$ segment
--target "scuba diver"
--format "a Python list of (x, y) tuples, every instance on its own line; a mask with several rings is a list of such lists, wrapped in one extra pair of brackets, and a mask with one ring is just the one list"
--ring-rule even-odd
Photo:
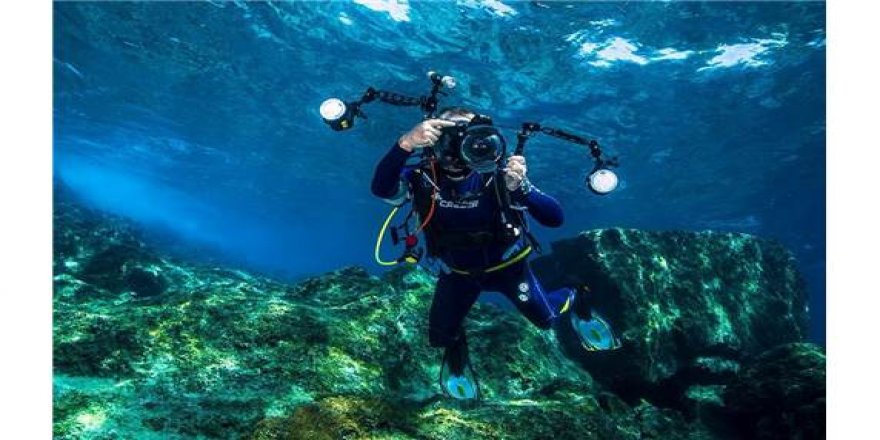
[[(410, 200), (420, 220), (427, 255), (435, 259), (441, 267), (429, 314), (429, 342), (432, 347), (444, 348), (440, 379), (442, 390), (452, 397), (465, 400), (480, 398), (477, 378), (469, 362), (466, 336), (463, 325), (466, 316), (482, 291), (497, 291), (505, 295), (530, 322), (541, 329), (549, 329), (563, 316), (567, 317), (585, 349), (592, 351), (616, 349), (620, 344), (607, 323), (597, 313), (591, 313), (589, 289), (584, 286), (545, 291), (531, 270), (527, 257), (537, 243), (529, 232), (525, 212), (544, 227), (560, 227), (564, 218), (560, 203), (529, 182), (525, 157), (516, 153), (505, 158), (503, 154), (491, 157), (489, 166), (477, 159), (486, 152), (492, 152), (492, 142), (503, 142), (500, 133), (492, 127), (491, 118), (462, 107), (452, 107), (440, 111), (437, 117), (424, 120), (402, 136), (377, 165), (372, 182), (372, 193), (397, 207)], [(433, 148), (432, 159), (409, 165), (408, 160), (418, 149)], [(466, 134), (483, 128), (488, 128), (476, 141), (469, 141)]]

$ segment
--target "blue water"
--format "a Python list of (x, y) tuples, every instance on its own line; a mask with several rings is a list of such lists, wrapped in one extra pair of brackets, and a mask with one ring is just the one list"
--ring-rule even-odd
[(817, 2), (711, 3), (589, 3), (484, 1), (422, 2), (363, 0), (352, 3), (267, 3), (223, 2), (191, 3), (54, 3), (54, 91), (55, 175), (93, 205), (140, 221), (161, 245), (292, 279), (356, 263), (380, 272), (371, 256), (376, 233), (387, 208), (370, 194), (369, 183), (375, 164), (400, 135), (420, 119), (419, 111), (372, 104), (364, 109), (369, 117), (345, 133), (331, 132), (318, 117), (318, 105), (328, 97), (355, 99), (369, 86), (417, 96), (427, 93), (426, 71), (433, 69), (457, 77), (459, 85), (443, 103), (468, 105), (493, 116), (497, 123), (514, 127), (529, 119), (597, 138), (609, 154), (620, 156), (622, 188), (606, 198), (585, 192), (582, 182), (588, 165), (586, 151), (548, 137), (535, 137), (527, 149), (531, 181), (560, 200), (568, 216), (562, 229), (537, 231), (544, 242), (601, 227), (739, 231), (779, 240), (794, 252), (811, 290), (814, 341), (825, 343), (825, 4)]

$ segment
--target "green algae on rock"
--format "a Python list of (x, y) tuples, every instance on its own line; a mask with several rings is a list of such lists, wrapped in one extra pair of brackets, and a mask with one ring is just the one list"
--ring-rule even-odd
[(785, 438), (820, 439), (825, 437), (826, 356), (822, 348), (810, 343), (793, 343), (778, 346), (763, 353), (755, 359), (735, 381), (725, 389), (723, 396), (726, 411), (733, 417), (733, 426), (739, 427), (741, 435), (748, 438), (771, 439)]
[[(200, 436), (238, 438), (250, 434), (261, 420), (284, 418), (315, 403), (364, 399), (371, 402), (409, 401), (430, 413), (441, 397), (436, 382), (440, 353), (427, 345), (426, 318), (435, 279), (424, 270), (403, 268), (376, 278), (360, 268), (345, 268), (291, 285), (238, 271), (181, 262), (155, 253), (138, 239), (136, 230), (121, 220), (58, 200), (55, 220), (61, 242), (56, 248), (56, 267), (54, 305), (55, 432), (57, 438), (111, 438), (115, 435), (140, 438), (185, 438)], [(548, 395), (563, 398), (588, 394), (593, 388), (589, 375), (557, 350), (554, 334), (534, 330), (525, 320), (487, 304), (475, 308), (469, 324), (475, 340), (473, 357), (488, 401), (544, 401)], [(164, 276), (166, 287), (160, 294), (145, 296), (128, 291), (123, 266), (148, 267)], [(86, 270), (97, 257), (106, 273)], [(453, 407), (449, 421), (458, 418)]]
[(608, 229), (582, 232), (578, 237), (553, 243), (553, 252), (534, 261), (535, 270), (548, 287), (587, 284), (593, 291), (592, 302), (621, 335), (624, 347), (614, 352), (580, 356), (577, 350), (570, 350), (596, 379), (631, 401), (646, 397), (657, 403), (679, 407), (689, 386), (697, 384), (725, 383), (736, 375), (741, 358), (755, 355), (778, 344), (803, 340), (807, 329), (807, 310), (805, 285), (790, 253), (777, 243), (745, 234), (706, 232), (654, 232), (635, 230)]
[[(203, 283), (190, 286), (187, 293), (166, 294), (164, 302), (143, 303), (134, 299), (64, 302), (65, 295), (56, 295), (55, 374), (103, 377), (132, 384), (139, 398), (152, 404), (126, 416), (140, 418), (146, 426), (183, 436), (219, 429), (240, 435), (262, 419), (286, 415), (315, 400), (367, 398), (383, 400), (408, 399), (414, 402), (435, 402), (441, 397), (435, 381), (439, 371), (439, 353), (428, 346), (424, 329), (432, 282), (429, 275), (419, 270), (390, 273), (388, 279), (406, 279), (410, 288), (404, 289), (352, 267), (309, 280), (292, 287), (254, 277), (243, 283), (233, 273), (188, 267)], [(588, 375), (556, 349), (554, 335), (533, 330), (522, 318), (483, 304), (474, 310), (474, 361), (480, 370), (485, 394), (490, 400), (529, 399), (539, 402), (547, 396), (574, 396), (588, 393), (592, 386)], [(184, 414), (193, 422), (181, 423)], [(197, 420), (214, 420), (206, 425)]]
[[(441, 353), (427, 344), (427, 313), (436, 279), (422, 269), (402, 267), (376, 277), (355, 266), (288, 284), (237, 270), (181, 261), (156, 252), (140, 240), (137, 230), (121, 220), (60, 199), (56, 200), (56, 248), (53, 351), (55, 359), (54, 434), (58, 439), (169, 439), (214, 438), (292, 439), (308, 438), (405, 439), (665, 438), (676, 439), (714, 438), (701, 421), (636, 397), (624, 400), (595, 383), (588, 372), (561, 351), (557, 334), (536, 329), (522, 317), (489, 304), (477, 304), (467, 319), (473, 359), (486, 400), (471, 406), (443, 398), (437, 383)], [(702, 292), (681, 294), (686, 301), (674, 301), (661, 294), (646, 297), (658, 305), (653, 310), (612, 310), (607, 316), (644, 326), (623, 327), (626, 343), (651, 336), (646, 352), (657, 365), (644, 365), (645, 357), (633, 357), (638, 371), (665, 371), (683, 359), (716, 377), (735, 378), (744, 372), (737, 354), (754, 339), (755, 324), (743, 325), (735, 318), (730, 326), (706, 327), (728, 331), (728, 350), (704, 349), (698, 343), (690, 355), (682, 347), (664, 340), (683, 318), (703, 312), (718, 301), (716, 289), (710, 299), (697, 300)], [(603, 282), (620, 281), (624, 295), (613, 305), (639, 308), (637, 279), (599, 277), (589, 264), (568, 266), (572, 275), (588, 278), (599, 293)], [(760, 271), (768, 278), (748, 278), (763, 290), (770, 281), (778, 283), (777, 298), (794, 298), (801, 293), (797, 283), (785, 284), (775, 273), (789, 274), (785, 260), (769, 260), (762, 248), (767, 266)], [(684, 382), (695, 407), (715, 409), (725, 389)], [(659, 255), (650, 259), (659, 268), (691, 262), (673, 255)], [(697, 287), (701, 274), (687, 274), (684, 266), (669, 271)], [(678, 236), (679, 247), (702, 246), (701, 237)], [(602, 252), (620, 264), (624, 252), (603, 245)], [(749, 313), (773, 315), (775, 309), (756, 303)], [(669, 304), (678, 307), (678, 318), (671, 318), (663, 312)], [(719, 263), (706, 254), (697, 257), (711, 268)], [(644, 264), (634, 248), (634, 263)], [(600, 382), (609, 379), (594, 370)], [(673, 354), (659, 352), (670, 346)], [(643, 268), (642, 277), (652, 278)]]
[(589, 394), (579, 398), (489, 401), (468, 410), (451, 401), (421, 405), (410, 402), (391, 403), (387, 400), (374, 400), (351, 397), (332, 397), (298, 408), (290, 417), (266, 419), (259, 424), (251, 440), (284, 439), (400, 439), (481, 440), (507, 439), (516, 440), (549, 439), (608, 439), (633, 440), (647, 438), (682, 439), (703, 439), (712, 437), (700, 425), (687, 423), (677, 411), (659, 409), (645, 402), (635, 407), (629, 406), (612, 395), (602, 394), (596, 398)]

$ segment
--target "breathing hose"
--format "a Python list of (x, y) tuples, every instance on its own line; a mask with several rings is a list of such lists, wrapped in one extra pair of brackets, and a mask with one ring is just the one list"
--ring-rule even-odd
[(381, 244), (388, 226), (395, 215), (398, 211), (400, 207), (396, 205), (390, 212), (383, 224), (378, 235), (377, 240), (375, 246), (374, 255), (375, 261), (379, 264), (383, 266), (390, 266), (398, 264), (398, 261), (394, 260), (390, 261), (385, 261), (381, 260), (380, 255), (379, 256)]

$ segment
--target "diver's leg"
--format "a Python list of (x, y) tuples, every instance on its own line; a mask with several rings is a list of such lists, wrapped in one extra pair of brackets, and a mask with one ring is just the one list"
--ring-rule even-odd
[(480, 287), (475, 281), (466, 276), (454, 273), (441, 275), (438, 279), (429, 314), (429, 342), (432, 347), (450, 347), (459, 342), (463, 335), (461, 328), (464, 319), (478, 297), (480, 292)]
[(469, 355), (466, 335), (463, 330), (463, 327), (460, 327), (460, 336), (453, 344), (446, 347), (444, 354), (445, 363), (449, 366), (449, 371), (452, 375), (459, 376), (464, 375), (469, 362)]
[(532, 271), (528, 262), (523, 262), (496, 273), (491, 277), (488, 289), (499, 291), (507, 297), (530, 322), (542, 329), (548, 329), (552, 327), (554, 321), (568, 308), (573, 297), (571, 289), (560, 289), (549, 292), (545, 292), (539, 281)]
[(478, 297), (481, 290), (479, 284), (470, 278), (459, 274), (440, 275), (429, 314), (429, 342), (432, 347), (445, 347), (440, 373), (440, 385), (446, 394), (454, 398), (464, 400), (478, 399), (480, 395), (476, 376), (469, 364), (467, 342), (463, 326), (463, 322), (468, 312)]
[(567, 289), (572, 292), (574, 300), (573, 299), (571, 310), (578, 318), (589, 321), (592, 317), (591, 311), (593, 307), (591, 302), (592, 298), (592, 294), (589, 288), (586, 285), (578, 287), (577, 289)]
[(620, 343), (607, 322), (591, 310), (590, 303), (591, 296), (587, 288), (563, 288), (548, 292), (544, 291), (539, 281), (526, 261), (521, 267), (512, 267), (509, 273), (499, 273), (497, 277), (493, 277), (494, 284), (491, 288), (502, 292), (515, 304), (523, 315), (539, 328), (549, 329), (560, 316), (565, 316), (578, 336), (584, 348), (590, 351), (615, 349), (620, 347)]

